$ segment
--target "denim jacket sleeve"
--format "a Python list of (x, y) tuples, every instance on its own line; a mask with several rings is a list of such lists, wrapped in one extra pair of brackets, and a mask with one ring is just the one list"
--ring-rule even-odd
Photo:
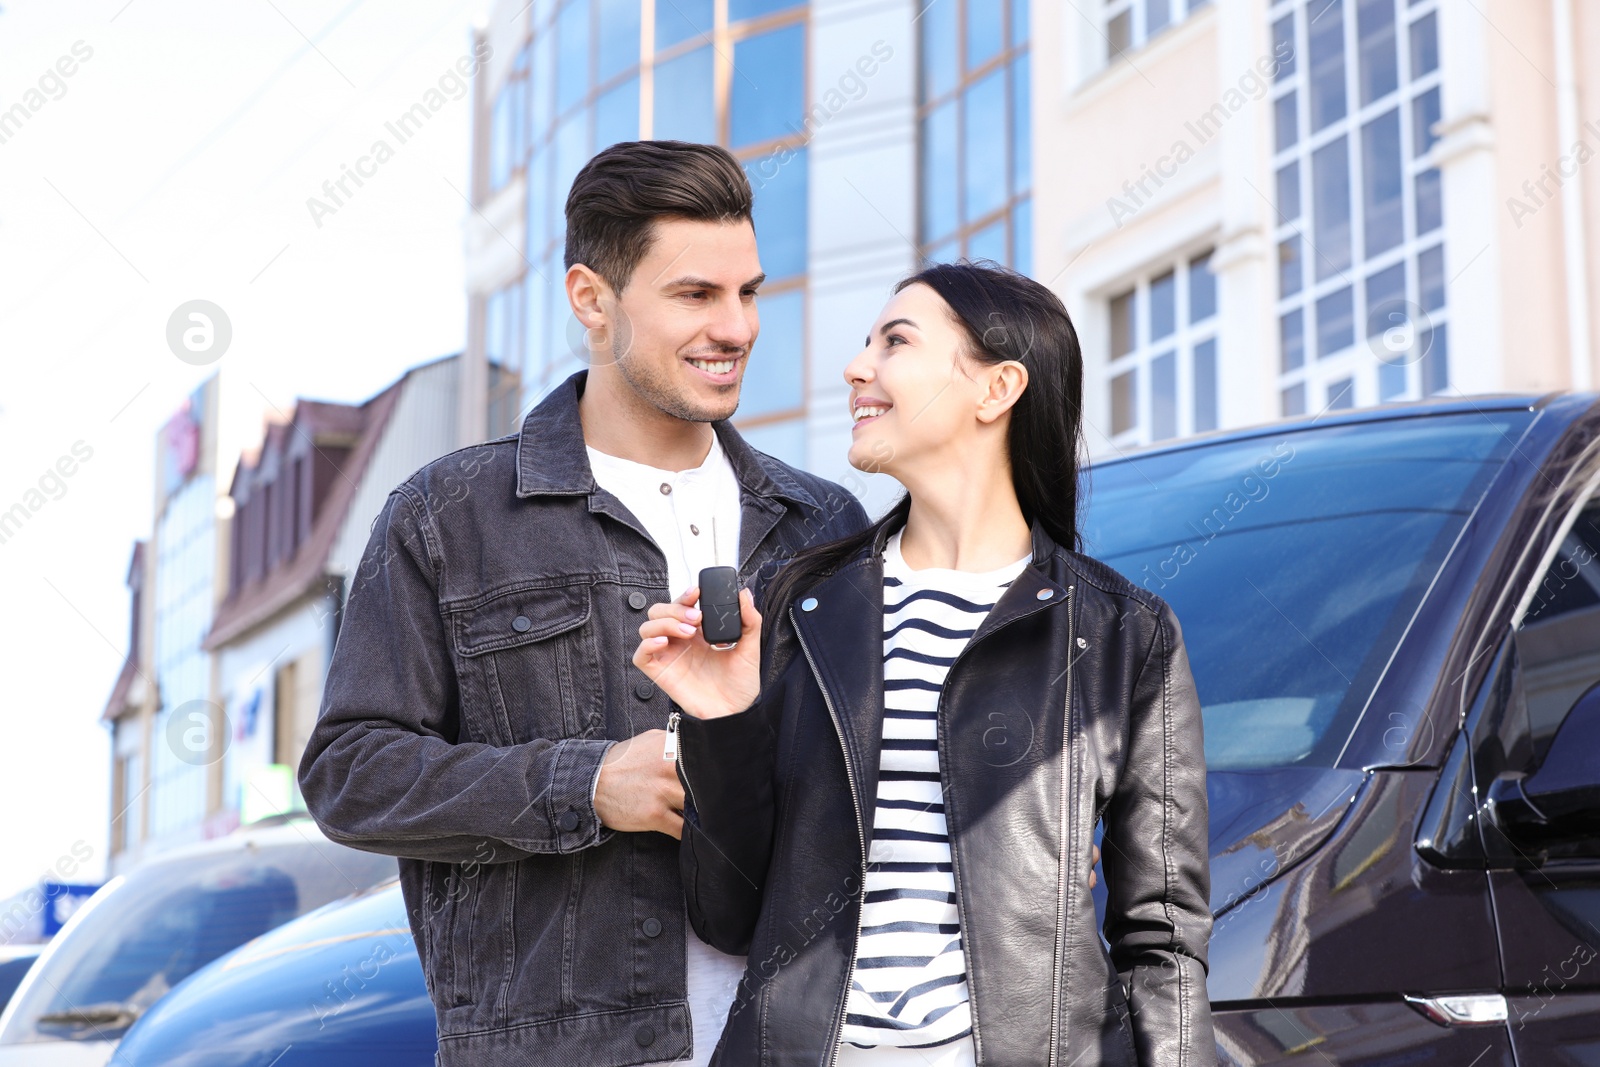
[(329, 839), (368, 851), (415, 859), (448, 862), (483, 862), (482, 841), (492, 844), (495, 861), (511, 861), (539, 854), (571, 852), (601, 843), (612, 835), (595, 814), (592, 797), (602, 759), (612, 742), (598, 739), (539, 739), (503, 747), (459, 740), (459, 689), (438, 595), (434, 546), (415, 501), (403, 485), (391, 492), (377, 520), (347, 601), (327, 677), (320, 713), (298, 768), (298, 780), (309, 811)]
[(1157, 598), (1158, 620), (1152, 642), (1133, 687), (1124, 773), (1106, 808), (1102, 863), (1107, 891), (1105, 929), (1112, 960), (1126, 989), (1138, 1062), (1153, 1067), (1213, 1067), (1215, 1048), (1206, 984), (1207, 950), (1212, 921), (1209, 899), (1208, 814), (1201, 710), (1178, 619), (1168, 604)]

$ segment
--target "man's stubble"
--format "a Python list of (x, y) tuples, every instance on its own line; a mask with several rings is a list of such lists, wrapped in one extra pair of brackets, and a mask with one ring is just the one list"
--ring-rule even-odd
[(614, 325), (610, 331), (610, 354), (612, 363), (642, 401), (679, 420), (698, 422), (713, 422), (731, 417), (737, 408), (738, 390), (730, 391), (725, 409), (706, 410), (697, 406), (693, 400), (683, 394), (678, 382), (648, 358), (634, 350), (634, 331), (629, 316), (619, 307), (615, 308)]

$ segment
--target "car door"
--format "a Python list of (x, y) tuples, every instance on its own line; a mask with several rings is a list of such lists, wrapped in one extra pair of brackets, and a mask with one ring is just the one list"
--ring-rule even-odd
[[(1488, 798), (1481, 825), (1500, 944), (1509, 1032), (1520, 1064), (1600, 1064), (1600, 832), (1600, 810), (1563, 819), (1519, 818), (1517, 785), (1546, 764), (1563, 744), (1583, 743), (1583, 739), (1557, 733), (1583, 694), (1592, 716), (1600, 674), (1600, 473), (1590, 473), (1565, 513), (1552, 518), (1555, 527), (1547, 559), (1515, 611), (1501, 688), (1504, 706), (1492, 736), (1485, 731), (1475, 763), (1479, 796)], [(1594, 781), (1600, 781), (1600, 751), (1561, 754), (1594, 767)]]

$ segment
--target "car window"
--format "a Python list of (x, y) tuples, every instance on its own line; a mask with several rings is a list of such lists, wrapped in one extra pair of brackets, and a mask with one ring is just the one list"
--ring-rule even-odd
[(36, 959), (34, 953), (12, 957), (6, 956), (0, 957), (0, 1011), (6, 1005), (26, 972)]
[(1204, 715), (1206, 760), (1212, 770), (1333, 765), (1391, 655), (1467, 519), (1532, 416), (1526, 410), (1406, 418), (1297, 430), (1100, 463), (1086, 472), (1085, 550), (1168, 601), (1180, 621)]
[(1515, 634), (1535, 763), (1541, 762), (1553, 736), (1577, 697), (1600, 680), (1600, 557), (1600, 495), (1586, 502), (1560, 540), (1553, 558), (1533, 590)]
[(0, 1036), (0, 1044), (69, 1039), (101, 1040), (114, 1038), (170, 988), (209, 961), (293, 918), (330, 901), (396, 876), (395, 858), (358, 851), (328, 841), (314, 831), (275, 837), (268, 843), (164, 860), (159, 858), (109, 882), (64, 927), (18, 992)]

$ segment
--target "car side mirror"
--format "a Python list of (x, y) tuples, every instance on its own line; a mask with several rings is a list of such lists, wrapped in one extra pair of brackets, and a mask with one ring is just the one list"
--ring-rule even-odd
[(1577, 817), (1600, 821), (1600, 682), (1586, 690), (1569, 710), (1550, 743), (1546, 757), (1537, 771), (1530, 775), (1505, 775), (1493, 781), (1488, 797), (1501, 821), (1512, 825), (1545, 827)]

